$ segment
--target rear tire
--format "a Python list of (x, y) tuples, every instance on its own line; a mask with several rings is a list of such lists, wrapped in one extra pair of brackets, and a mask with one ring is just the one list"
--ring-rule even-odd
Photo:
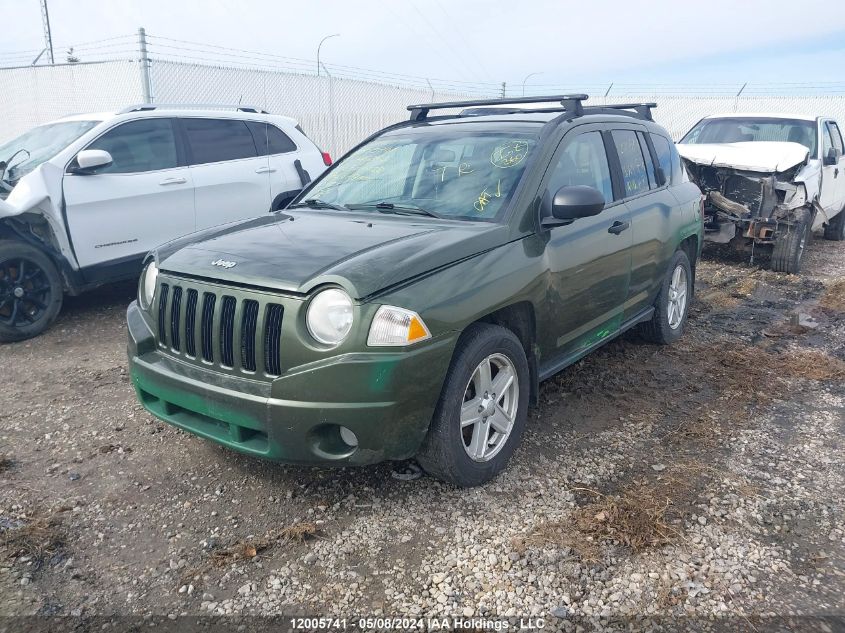
[(841, 241), (845, 240), (845, 207), (824, 227), (824, 238), (828, 240), (837, 241)]
[(25, 340), (39, 335), (51, 325), (60, 311), (63, 299), (63, 286), (58, 270), (50, 258), (40, 250), (27, 244), (12, 240), (0, 240), (0, 342), (11, 342)]
[(804, 210), (793, 225), (778, 233), (774, 244), (771, 262), (771, 267), (773, 271), (794, 274), (799, 274), (805, 248), (810, 238), (810, 211)]
[(693, 293), (694, 281), (693, 274), (689, 258), (684, 250), (677, 250), (674, 254), (663, 280), (661, 288), (654, 305), (655, 310), (651, 320), (641, 325), (640, 332), (644, 338), (653, 343), (664, 345), (673, 343), (683, 335)]
[(461, 487), (475, 486), (488, 482), (505, 468), (521, 439), (527, 420), (530, 372), (523, 346), (514, 333), (502, 326), (480, 323), (470, 326), (462, 335), (450, 366), (429, 430), (417, 458), (421, 466), (432, 476)]

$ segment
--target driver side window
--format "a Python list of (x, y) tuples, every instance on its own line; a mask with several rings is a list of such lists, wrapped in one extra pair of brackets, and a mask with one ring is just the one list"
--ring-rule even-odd
[(601, 133), (597, 131), (580, 134), (566, 144), (552, 173), (548, 188), (552, 196), (563, 186), (582, 185), (593, 187), (603, 194), (607, 203), (613, 200), (612, 184), (608, 162)]
[(174, 168), (178, 166), (177, 154), (175, 137), (170, 119), (152, 118), (124, 123), (110, 130), (90, 144), (86, 149), (98, 149), (108, 151), (114, 162), (109, 166), (98, 170), (98, 174), (137, 173)]

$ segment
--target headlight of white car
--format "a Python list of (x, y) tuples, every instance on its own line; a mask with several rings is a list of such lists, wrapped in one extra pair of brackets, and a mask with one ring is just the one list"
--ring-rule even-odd
[(430, 332), (421, 318), (416, 312), (398, 307), (383, 305), (378, 310), (371, 325), (366, 345), (373, 347), (378, 346), (404, 346), (431, 338)]
[(343, 341), (350, 332), (353, 322), (353, 302), (349, 295), (343, 290), (336, 288), (330, 288), (319, 293), (310, 301), (307, 311), (306, 321), (309, 333), (318, 342), (328, 345), (336, 345)]
[(158, 269), (154, 261), (148, 264), (143, 271), (140, 279), (138, 297), (141, 307), (145, 309), (149, 308), (153, 300), (155, 292)]

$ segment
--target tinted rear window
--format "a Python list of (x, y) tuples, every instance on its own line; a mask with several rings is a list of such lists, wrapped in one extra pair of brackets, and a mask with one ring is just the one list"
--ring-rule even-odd
[(672, 155), (669, 141), (664, 137), (652, 134), (651, 137), (657, 158), (666, 180), (666, 183), (671, 183), (672, 179)]
[(634, 196), (649, 190), (649, 182), (645, 162), (636, 133), (628, 130), (612, 130), (612, 137), (617, 151), (624, 180), (625, 197)]
[(182, 119), (193, 156), (192, 164), (202, 164), (254, 157), (258, 154), (253, 137), (245, 122), (236, 120), (188, 119)]
[(252, 133), (259, 155), (278, 154), (295, 151), (297, 147), (290, 138), (283, 132), (275, 126), (267, 123), (253, 122), (247, 122), (248, 127)]

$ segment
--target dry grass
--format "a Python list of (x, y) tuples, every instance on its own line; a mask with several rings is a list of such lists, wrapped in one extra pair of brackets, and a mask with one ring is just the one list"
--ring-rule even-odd
[(305, 541), (318, 535), (318, 528), (316, 524), (312, 523), (298, 523), (283, 529), (279, 532), (279, 538), (300, 543)]
[(820, 300), (820, 306), (836, 312), (845, 312), (845, 278), (839, 278), (827, 284), (824, 292)]
[(797, 378), (802, 378), (814, 380), (840, 380), (845, 379), (845, 362), (821, 351), (812, 349), (796, 349), (778, 356), (773, 370)]
[(512, 545), (519, 551), (523, 551), (528, 547), (563, 547), (571, 549), (584, 561), (598, 561), (600, 557), (602, 543), (613, 542), (630, 548), (634, 553), (671, 543), (682, 535), (681, 531), (672, 525), (683, 515), (680, 508), (688, 503), (693, 493), (693, 476), (686, 472), (683, 477), (663, 477), (651, 482), (635, 482), (628, 488), (615, 495), (605, 495), (590, 489), (596, 500), (578, 508), (565, 519), (539, 523), (527, 536), (515, 538)]
[(10, 557), (29, 557), (38, 565), (64, 549), (67, 534), (64, 528), (60, 511), (46, 515), (33, 518), (19, 527), (3, 530), (0, 534), (0, 543)]
[(312, 538), (319, 537), (319, 527), (314, 523), (297, 523), (277, 531), (269, 533), (263, 537), (242, 540), (228, 547), (213, 550), (209, 556), (209, 562), (188, 570), (182, 576), (182, 582), (197, 581), (213, 567), (224, 567), (240, 561), (248, 561), (254, 558), (260, 553), (271, 548), (280, 541), (302, 543)]

